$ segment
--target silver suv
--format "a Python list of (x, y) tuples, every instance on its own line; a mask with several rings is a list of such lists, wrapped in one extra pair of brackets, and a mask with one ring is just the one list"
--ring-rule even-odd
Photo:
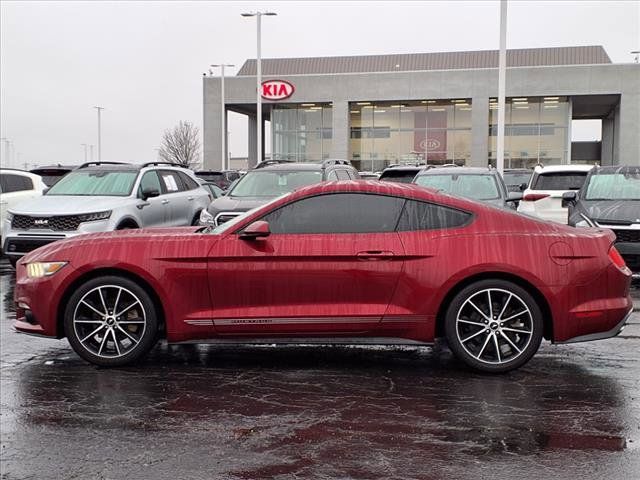
[(193, 172), (174, 164), (155, 162), (138, 165), (109, 162), (93, 162), (82, 165), (68, 174), (52, 187), (41, 197), (23, 202), (10, 209), (2, 226), (3, 252), (14, 266), (20, 257), (39, 247), (58, 240), (82, 234), (127, 229), (154, 227), (177, 227), (197, 224), (201, 212), (210, 202), (211, 196), (198, 182)]

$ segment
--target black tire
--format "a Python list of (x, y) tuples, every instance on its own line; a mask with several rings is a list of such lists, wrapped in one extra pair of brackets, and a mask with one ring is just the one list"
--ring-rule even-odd
[[(538, 350), (543, 336), (543, 321), (541, 309), (531, 294), (520, 286), (508, 281), (495, 279), (479, 281), (469, 285), (456, 294), (447, 308), (445, 320), (445, 332), (448, 343), (455, 356), (472, 369), (490, 373), (503, 373), (518, 368), (528, 362)], [(491, 297), (491, 307), (488, 306)]]
[(121, 230), (136, 229), (140, 228), (137, 225), (131, 222), (124, 222), (123, 224), (117, 225), (119, 226), (115, 229), (117, 230)]
[(17, 266), (17, 262), (19, 261), (19, 258), (12, 257), (8, 257), (8, 260), (11, 266), (12, 266), (15, 270)]
[[(159, 325), (159, 321), (156, 309), (148, 293), (134, 281), (118, 276), (104, 276), (89, 280), (75, 291), (70, 298), (65, 309), (64, 318), (65, 333), (71, 346), (78, 355), (89, 362), (102, 367), (117, 367), (132, 364), (146, 355), (157, 342)], [(115, 316), (122, 311), (121, 316)], [(106, 317), (101, 313), (107, 313)]]
[(198, 211), (197, 211), (191, 223), (191, 226), (197, 226), (199, 225), (199, 221), (201, 212), (200, 210)]

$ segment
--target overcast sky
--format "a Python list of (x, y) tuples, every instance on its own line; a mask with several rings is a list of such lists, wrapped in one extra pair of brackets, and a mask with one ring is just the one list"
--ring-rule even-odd
[[(234, 2), (102, 2), (2, 1), (0, 8), (1, 135), (14, 144), (13, 167), (19, 164), (79, 163), (85, 158), (81, 144), (97, 144), (96, 105), (102, 106), (102, 158), (138, 162), (154, 160), (163, 131), (183, 119), (202, 126), (202, 76), (210, 63), (234, 63), (233, 75), (247, 58), (255, 58), (255, 19), (241, 18), (240, 12), (269, 8), (279, 15), (263, 19), (263, 58), (379, 54), (498, 49), (499, 1), (403, 2), (339, 1)], [(603, 45), (613, 62), (633, 62), (630, 51), (640, 49), (640, 1), (537, 2), (509, 1), (507, 48), (591, 45)], [(235, 115), (230, 123), (232, 156), (246, 155), (246, 120)], [(5, 167), (5, 145), (2, 141), (2, 162)], [(588, 137), (592, 130), (579, 133)]]

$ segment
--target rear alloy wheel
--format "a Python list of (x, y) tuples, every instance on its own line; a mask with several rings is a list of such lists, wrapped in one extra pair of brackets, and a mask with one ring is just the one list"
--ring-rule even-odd
[(501, 280), (483, 280), (470, 285), (465, 288), (455, 296), (447, 310), (445, 321), (446, 336), (451, 349), (457, 357), (470, 367), (484, 372), (499, 373), (510, 371), (524, 365), (537, 351), (541, 343), (543, 331), (542, 313), (534, 298), (524, 289), (513, 283)]
[(158, 321), (155, 307), (147, 292), (134, 282), (125, 278), (114, 276), (106, 276), (93, 279), (83, 285), (71, 296), (65, 311), (65, 332), (71, 346), (83, 359), (100, 366), (111, 367), (127, 365), (136, 361), (146, 354), (156, 343), (158, 330)]

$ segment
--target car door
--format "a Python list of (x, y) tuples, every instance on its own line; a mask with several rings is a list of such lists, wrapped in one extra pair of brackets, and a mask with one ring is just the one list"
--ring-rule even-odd
[[(162, 187), (157, 173), (154, 169), (144, 173), (140, 181), (138, 192), (139, 201), (137, 208), (141, 210), (140, 216), (142, 221), (142, 228), (166, 226), (169, 218), (169, 207), (166, 201), (165, 191)], [(149, 198), (143, 201), (141, 196), (144, 189), (151, 189), (160, 192), (159, 196)]]
[(190, 203), (188, 200), (189, 193), (183, 183), (176, 171), (166, 170), (160, 170), (159, 173), (163, 187), (165, 187), (166, 191), (165, 201), (167, 202), (169, 215), (167, 225), (172, 226), (183, 226), (191, 224), (192, 217), (190, 214)]
[(209, 275), (215, 329), (222, 334), (363, 334), (374, 328), (381, 320), (393, 295), (403, 265), (404, 251), (395, 228), (404, 200), (389, 196), (353, 193), (336, 193), (303, 198), (280, 208), (262, 217), (270, 224), (271, 234), (263, 239), (244, 240), (236, 233), (225, 236), (214, 246), (209, 259)]

